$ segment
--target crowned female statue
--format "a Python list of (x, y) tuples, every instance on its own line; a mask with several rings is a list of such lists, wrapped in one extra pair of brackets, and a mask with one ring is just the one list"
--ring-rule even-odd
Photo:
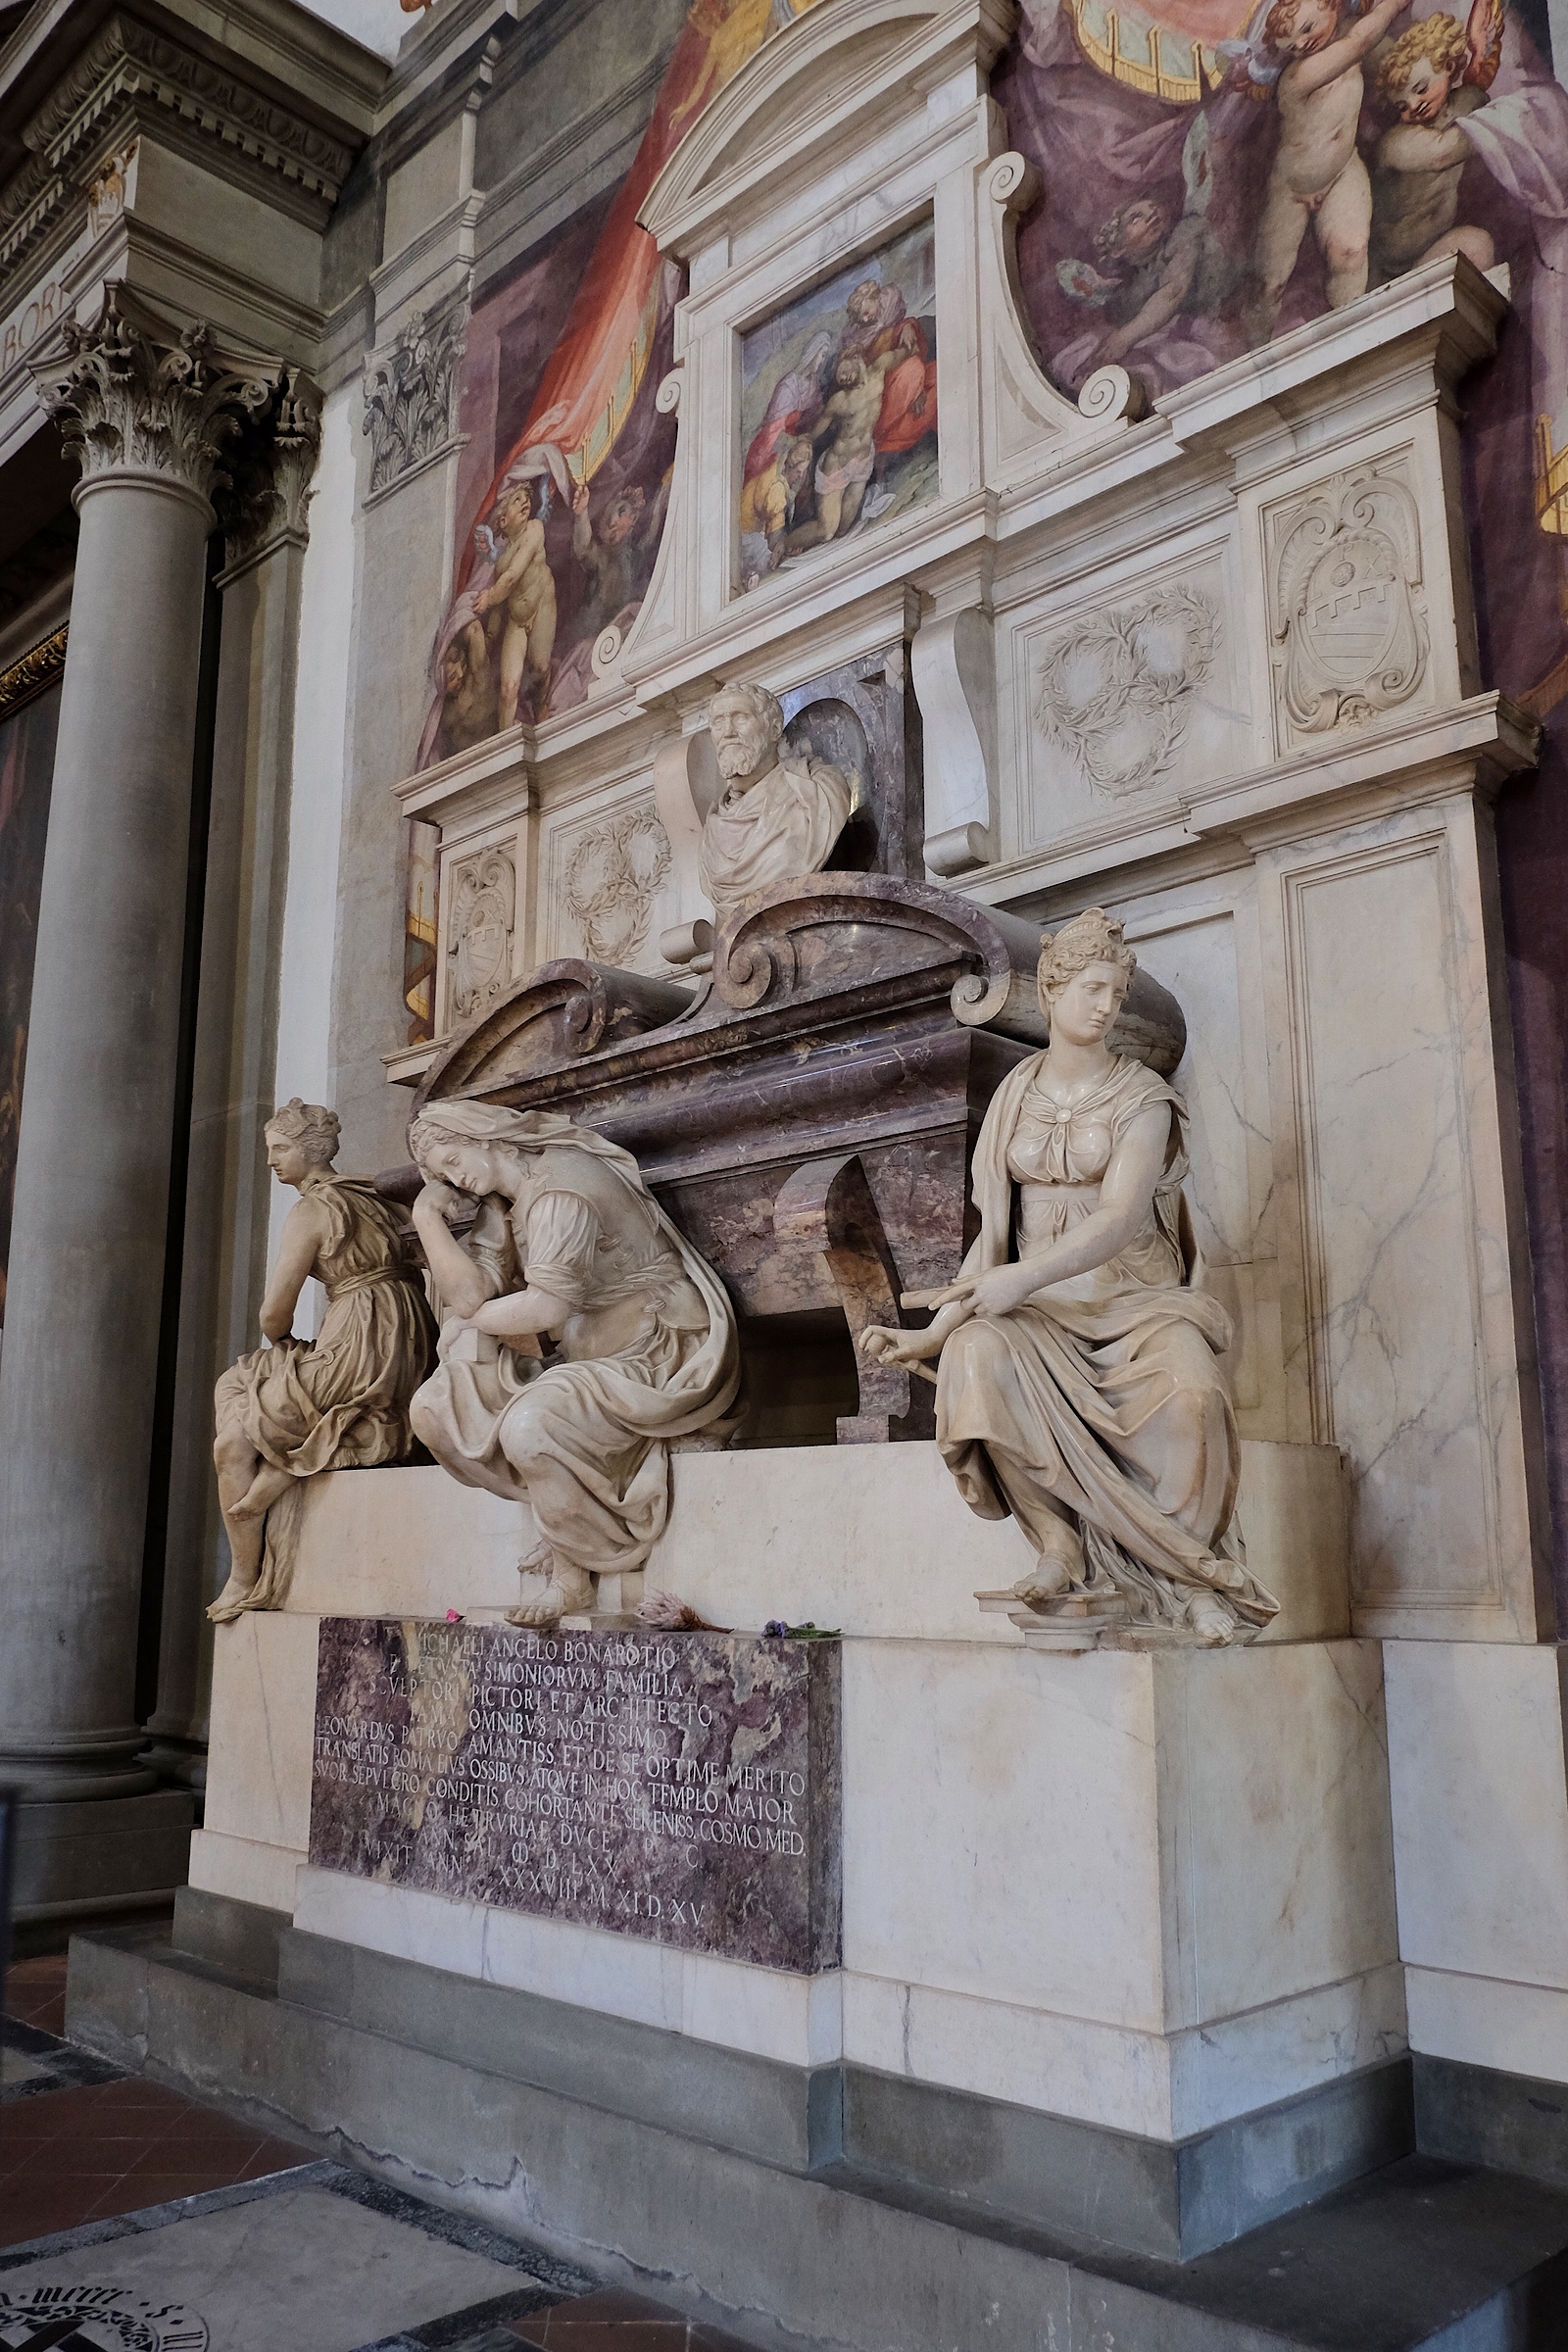
[[(334, 1173), (341, 1122), (332, 1110), (293, 1099), (265, 1126), (269, 1165), (281, 1182), (298, 1190), (260, 1312), (265, 1347), (239, 1359), (217, 1383), (215, 1454), (220, 1501), (231, 1552), (231, 1576), (207, 1614), (220, 1624), (249, 1609), (279, 1607), (285, 1597), (296, 1547), (304, 1479), (322, 1471), (404, 1461), (414, 1449), (408, 1403), (434, 1359), (435, 1327), (409, 1245), (408, 1219), (369, 1183)], [(306, 1280), (315, 1277), (326, 1290), (326, 1313), (314, 1343), (293, 1336), (293, 1316)]]
[(872, 1328), (860, 1336), (866, 1353), (892, 1364), (938, 1356), (937, 1443), (967, 1503), (983, 1518), (1014, 1517), (1039, 1556), (1014, 1592), (1030, 1607), (1047, 1613), (1069, 1594), (1120, 1598), (1126, 1618), (1209, 1646), (1244, 1639), (1277, 1613), (1278, 1603), (1248, 1575), (1231, 1530), (1239, 1474), (1239, 1439), (1220, 1361), (1233, 1336), (1225, 1308), (1205, 1291), (1182, 1188), (1187, 1169), (1185, 1105), (1170, 1086), (1140, 1060), (1111, 1053), (1106, 1043), (1137, 964), (1117, 922), (1096, 907), (1069, 923), (1041, 949), (1038, 987), (1051, 1044), (1008, 1075), (991, 1102), (975, 1148), (971, 1183), (981, 1228), (956, 1282), (929, 1299), (939, 1310), (925, 1332)]
[[(655, 1202), (631, 1154), (564, 1116), (453, 1100), (429, 1103), (410, 1127), (410, 1148), (426, 1181), (413, 1211), (434, 1280), (447, 1306), (438, 1366), (412, 1401), (413, 1427), (440, 1463), (461, 1482), (528, 1502), (539, 1542), (521, 1567), (545, 1578), (544, 1592), (507, 1614), (517, 1625), (547, 1625), (593, 1606), (597, 1577), (640, 1571), (665, 1524), (668, 1507), (667, 1442), (709, 1427), (730, 1411), (740, 1381), (739, 1340), (724, 1286)], [(465, 1194), (482, 1204), (466, 1244), (451, 1232), (447, 1219)], [(541, 1356), (542, 1337), (555, 1342), (550, 1361)]]

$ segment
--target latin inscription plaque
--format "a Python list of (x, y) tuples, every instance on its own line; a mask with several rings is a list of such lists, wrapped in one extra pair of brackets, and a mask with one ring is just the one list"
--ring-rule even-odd
[(838, 1966), (840, 1938), (839, 1643), (713, 1633), (548, 1633), (429, 1620), (324, 1618), (319, 1635), (310, 1860), (323, 1868), (805, 1973)]

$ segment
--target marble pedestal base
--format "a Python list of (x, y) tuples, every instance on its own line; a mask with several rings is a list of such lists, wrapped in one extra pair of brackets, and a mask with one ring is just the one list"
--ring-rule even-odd
[(195, 1799), (184, 1789), (161, 1789), (135, 1796), (58, 1803), (24, 1802), (19, 1810), (13, 1899), (18, 1922), (38, 1922), (165, 1902), (186, 1881)]
[(1339, 2099), (1345, 2130), (1318, 2128), (1310, 2163), (1255, 2166), (1241, 2204), (1173, 2220), (1173, 2251), (1318, 2189), (1370, 2161), (1363, 2114), (1343, 2089), (1403, 2054), (1379, 1645), (1337, 1636), (1335, 1494), (1321, 1448), (1256, 1448), (1250, 1548), (1299, 1637), (1223, 1652), (1039, 1654), (972, 1597), (1013, 1571), (1018, 1533), (971, 1517), (928, 1446), (677, 1456), (671, 1518), (647, 1581), (687, 1594), (709, 1618), (754, 1632), (770, 1616), (842, 1629), (843, 1966), (804, 1975), (305, 1864), (318, 1629), (322, 1615), (500, 1618), (531, 1540), (525, 1512), (424, 1470), (338, 1474), (313, 1484), (288, 1609), (246, 1616), (217, 1634), (207, 1824), (192, 1842), (192, 1887), (271, 1910), (318, 1942), (513, 1990), (678, 2037), (680, 2045), (792, 2068), (847, 2070), (902, 2087), (861, 2106), (865, 2130), (918, 2148), (932, 2133), (918, 2100), (940, 2095), (1171, 2150), (1303, 2096)]

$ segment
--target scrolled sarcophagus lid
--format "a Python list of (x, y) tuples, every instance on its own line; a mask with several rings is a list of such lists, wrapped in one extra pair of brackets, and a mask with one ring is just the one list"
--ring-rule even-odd
[(514, 1081), (519, 1083), (675, 1021), (690, 1012), (697, 999), (690, 987), (574, 957), (544, 963), (455, 1037), (430, 1067), (416, 1099), (416, 1114), (427, 1100), (490, 1091)]
[[(1036, 921), (994, 908), (936, 885), (867, 872), (825, 872), (773, 885), (731, 911), (713, 940), (711, 976), (698, 987), (569, 957), (540, 966), (454, 1038), (426, 1074), (415, 1103), (465, 1095), (520, 1100), (532, 1084), (632, 1049), (683, 1061), (702, 1054), (711, 1031), (761, 1016), (803, 1017), (817, 1007), (839, 1027), (852, 1004), (868, 1016), (939, 988), (956, 1024), (1040, 1048), (1050, 1037), (1036, 983), (1044, 931)], [(1140, 967), (1110, 1040), (1115, 1048), (1169, 1077), (1185, 1050), (1186, 1024), (1176, 1000)]]

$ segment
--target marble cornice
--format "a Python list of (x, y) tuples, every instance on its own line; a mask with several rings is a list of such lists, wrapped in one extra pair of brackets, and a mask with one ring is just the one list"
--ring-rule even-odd
[(122, 10), (111, 16), (19, 129), (28, 157), (0, 190), (0, 306), (4, 306), (53, 232), (77, 206), (106, 150), (157, 125), (225, 176), (240, 174), (273, 192), (273, 199), (323, 225), (354, 162), (357, 148), (253, 82), (227, 58), (220, 63)]
[(81, 144), (121, 89), (136, 90), (199, 122), (212, 138), (237, 146), (277, 172), (334, 202), (354, 160), (354, 149), (245, 79), (230, 64), (220, 65), (123, 13), (109, 22), (22, 133), (24, 144), (61, 168)]

